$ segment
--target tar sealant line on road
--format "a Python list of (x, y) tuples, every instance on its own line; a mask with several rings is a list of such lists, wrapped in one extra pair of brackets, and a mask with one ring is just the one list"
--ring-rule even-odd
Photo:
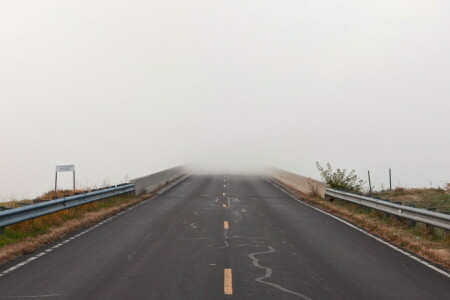
[(221, 249), (228, 248), (229, 246), (229, 238), (228, 234), (229, 226), (228, 221), (224, 221), (224, 228), (223, 235), (224, 241), (224, 245), (223, 247), (215, 248), (217, 249)]
[(255, 257), (257, 255), (270, 253), (275, 252), (275, 250), (272, 246), (256, 245), (245, 245), (247, 246), (266, 247), (269, 249), (266, 251), (255, 252), (248, 255), (248, 257), (252, 260), (252, 264), (256, 267), (265, 270), (265, 275), (255, 279), (257, 282), (271, 286), (283, 292), (291, 294), (306, 300), (311, 300), (311, 298), (303, 294), (287, 289), (280, 285), (270, 282), (264, 280), (267, 279), (271, 277), (273, 271), (271, 268), (263, 266), (259, 264), (259, 259)]
[(119, 213), (106, 219), (99, 223), (69, 238), (35, 255), (22, 262), (15, 265), (0, 273), (0, 278), (14, 271), (19, 268), (24, 266), (38, 258), (43, 256), (55, 250), (60, 247), (65, 245), (74, 240), (96, 228), (112, 220), (118, 216), (126, 212), (131, 210), (140, 205), (148, 201), (146, 200), (134, 205)]
[(450, 278), (450, 273), (438, 268), (427, 262), (405, 251), (398, 247), (387, 242), (352, 224), (338, 217), (324, 211), (318, 208), (298, 199), (266, 177), (264, 179), (283, 192), (296, 201), (313, 209), (331, 217), (347, 225), (352, 228), (357, 230), (366, 235), (391, 248), (412, 259), (449, 278)]

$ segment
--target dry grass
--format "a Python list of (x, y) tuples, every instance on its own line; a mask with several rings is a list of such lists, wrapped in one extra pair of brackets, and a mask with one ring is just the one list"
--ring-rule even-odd
[(396, 188), (391, 191), (387, 190), (384, 190), (377, 192), (372, 193), (372, 196), (383, 199), (402, 202), (404, 204), (412, 204), (419, 208), (433, 208), (441, 212), (450, 212), (450, 190), (447, 190), (439, 188), (403, 188), (399, 187), (401, 188)]
[(32, 204), (32, 200), (14, 200), (12, 201), (4, 202), (0, 202), (0, 207), (11, 208), (16, 208), (25, 205)]
[(16, 200), (5, 202), (0, 202), (0, 206), (2, 207), (11, 208), (16, 208), (25, 205), (33, 204), (36, 200), (41, 201), (47, 201), (62, 197), (76, 194), (85, 192), (82, 190), (59, 190), (55, 191), (54, 190), (46, 192), (39, 196), (34, 200), (27, 199), (23, 200)]
[(133, 196), (122, 196), (95, 202), (62, 211), (20, 223), (7, 227), (4, 234), (0, 236), (0, 265), (19, 256), (31, 253), (37, 249), (47, 244), (58, 240), (71, 233), (92, 225), (100, 221), (118, 213), (135, 204), (151, 197), (151, 195), (137, 197)]
[(86, 192), (82, 190), (56, 190), (58, 191), (51, 190), (53, 191), (49, 191), (36, 198), (36, 199), (43, 200), (50, 200), (76, 194)]
[(447, 231), (440, 229), (427, 226), (421, 223), (417, 223), (415, 227), (409, 228), (404, 220), (398, 220), (393, 216), (385, 217), (383, 213), (378, 211), (365, 209), (358, 205), (343, 201), (336, 200), (332, 202), (323, 200), (317, 197), (305, 194), (290, 187), (298, 198), (323, 210), (337, 216), (354, 224), (379, 237), (388, 242), (440, 265), (450, 271), (450, 236)]

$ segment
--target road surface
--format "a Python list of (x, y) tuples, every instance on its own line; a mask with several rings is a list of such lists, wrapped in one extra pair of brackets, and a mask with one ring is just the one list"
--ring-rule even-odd
[(76, 233), (63, 240), (0, 267), (0, 299), (271, 299), (450, 299), (450, 279), (422, 264), (353, 228), (329, 216), (296, 201), (261, 176), (194, 175), (188, 178), (163, 194), (147, 201), (86, 232)]

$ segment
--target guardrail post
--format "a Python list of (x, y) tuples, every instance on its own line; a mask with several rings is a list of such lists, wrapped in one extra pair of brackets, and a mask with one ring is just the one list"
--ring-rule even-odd
[[(0, 227), (0, 234), (3, 234), (4, 232), (4, 227)], [(0, 211), (3, 211), (7, 208), (4, 207), (0, 207)]]
[[(0, 227), (0, 234), (3, 234), (4, 232), (4, 227)], [(5, 207), (0, 207), (0, 211), (4, 211), (5, 209)]]
[[(3, 234), (4, 232), (4, 227), (0, 227), (0, 234)], [(0, 207), (0, 211), (6, 210), (5, 209), (5, 207)]]
[[(389, 218), (390, 216), (390, 214), (386, 212), (383, 212), (383, 216), (386, 218)], [(389, 200), (382, 200), (386, 202), (392, 202)]]
[[(402, 218), (396, 215), (395, 218), (397, 221), (401, 221), (402, 219)], [(400, 205), (402, 205), (402, 202), (398, 201), (398, 202), (393, 201), (392, 203)]]
[[(408, 219), (407, 221), (408, 227), (414, 227), (416, 225), (416, 221), (411, 219)], [(415, 205), (413, 204), (408, 204), (407, 206), (411, 207), (415, 207)]]
[[(434, 226), (429, 224), (426, 224), (427, 232), (428, 230), (429, 234), (433, 234), (434, 232)], [(437, 210), (436, 208), (430, 207), (432, 208), (427, 208), (427, 210), (436, 212)]]

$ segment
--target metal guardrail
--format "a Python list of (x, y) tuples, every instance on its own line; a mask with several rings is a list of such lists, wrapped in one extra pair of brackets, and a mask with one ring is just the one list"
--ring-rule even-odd
[(36, 204), (33, 204), (17, 208), (0, 211), (0, 233), (3, 233), (4, 227), (49, 214), (88, 203), (136, 191), (135, 190), (135, 184), (123, 184), (125, 185), (120, 185), (95, 191), (88, 192), (83, 194), (69, 196)]
[(326, 196), (351, 202), (378, 210), (404, 218), (420, 222), (445, 229), (450, 230), (450, 215), (402, 205), (391, 203), (386, 201), (336, 190), (337, 189), (325, 188), (325, 194)]

